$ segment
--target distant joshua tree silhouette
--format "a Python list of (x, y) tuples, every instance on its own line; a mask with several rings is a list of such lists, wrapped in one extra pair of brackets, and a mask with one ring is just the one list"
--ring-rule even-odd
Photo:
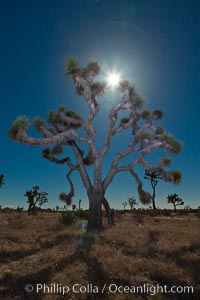
[(39, 192), (40, 187), (36, 185), (30, 190), (28, 190), (26, 191), (24, 196), (28, 197), (27, 203), (29, 203), (28, 214), (29, 216), (31, 212), (34, 212), (36, 204), (38, 203), (40, 207), (41, 206), (48, 201), (47, 197), (48, 193), (44, 192), (43, 191)]
[(81, 204), (82, 200), (80, 198), (79, 200), (79, 212), (81, 209)]
[(170, 203), (174, 205), (174, 210), (176, 213), (176, 207), (180, 205), (184, 205), (184, 203), (182, 199), (177, 195), (179, 194), (174, 194), (176, 193), (169, 195), (168, 194), (167, 200), (168, 198), (168, 203)]
[(126, 202), (122, 202), (123, 208), (124, 206), (124, 210), (125, 212), (125, 207), (126, 207), (128, 203)]
[(4, 179), (4, 175), (2, 174), (0, 174), (0, 189), (4, 183), (3, 181)]
[(138, 204), (137, 200), (133, 197), (129, 197), (131, 198), (128, 198), (128, 203), (130, 206), (131, 208), (131, 212), (133, 210), (134, 206), (138, 205)]
[(72, 204), (72, 210), (75, 211), (76, 209), (76, 205), (74, 204)]
[(159, 173), (155, 171), (145, 170), (145, 175), (144, 179), (146, 179), (150, 180), (153, 191), (152, 196), (152, 201), (153, 209), (156, 210), (155, 198), (156, 194), (155, 193), (156, 187), (158, 183), (158, 179), (162, 180), (162, 178)]

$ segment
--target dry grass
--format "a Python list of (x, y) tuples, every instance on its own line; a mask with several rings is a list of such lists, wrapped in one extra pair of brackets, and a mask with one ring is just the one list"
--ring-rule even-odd
[[(0, 252), (0, 281), (1, 285), (0, 294), (4, 300), (12, 299), (16, 300), (31, 299), (103, 299), (151, 299), (149, 295), (117, 294), (112, 294), (107, 291), (103, 294), (76, 293), (70, 292), (64, 297), (60, 294), (35, 293), (27, 294), (24, 289), (26, 284), (31, 284), (35, 287), (36, 283), (44, 283), (49, 286), (56, 283), (71, 287), (76, 283), (85, 286), (90, 282), (101, 288), (106, 282), (107, 286), (112, 283), (123, 286), (142, 285), (146, 283), (173, 286), (194, 285), (195, 294), (178, 296), (170, 299), (199, 299), (200, 271), (200, 220), (192, 216), (168, 217), (128, 214), (118, 215), (116, 219), (116, 225), (111, 228), (106, 225), (105, 231), (98, 235), (83, 235), (80, 231), (81, 220), (70, 226), (62, 225), (59, 220), (59, 213), (40, 213), (36, 216), (28, 216), (24, 213), (15, 212), (10, 214), (0, 213), (0, 237), (1, 241)], [(153, 299), (168, 299), (170, 295), (158, 294)]]

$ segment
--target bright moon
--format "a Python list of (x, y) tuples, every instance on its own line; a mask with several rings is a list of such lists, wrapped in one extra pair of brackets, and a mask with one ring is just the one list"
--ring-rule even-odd
[(108, 74), (107, 81), (110, 86), (115, 87), (119, 84), (120, 79), (120, 75), (116, 73), (110, 73), (112, 74)]

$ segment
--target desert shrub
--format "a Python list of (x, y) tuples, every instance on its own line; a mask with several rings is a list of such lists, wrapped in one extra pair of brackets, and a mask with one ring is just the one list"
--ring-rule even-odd
[(154, 220), (155, 223), (160, 223), (160, 219), (156, 218)]
[(189, 251), (194, 252), (200, 252), (200, 241), (198, 240), (193, 240), (190, 245), (189, 247)]
[(171, 212), (167, 210), (163, 210), (162, 214), (164, 215), (162, 216), (170, 217), (171, 216)]
[(85, 219), (88, 220), (89, 212), (88, 210), (79, 210), (81, 211), (76, 211), (75, 213), (77, 217), (81, 219)]
[(151, 243), (150, 243), (146, 245), (145, 250), (145, 256), (148, 257), (154, 257), (156, 253), (156, 247)]
[(134, 215), (135, 221), (137, 224), (143, 224), (144, 222), (144, 217), (141, 215), (136, 215), (135, 217)]
[(148, 210), (148, 215), (153, 216), (151, 217), (158, 216), (162, 215), (162, 210), (158, 209), (156, 210)]
[(148, 233), (148, 239), (150, 243), (154, 243), (158, 242), (160, 234), (160, 232), (155, 230), (150, 230)]
[(64, 225), (71, 225), (73, 224), (75, 220), (75, 216), (74, 212), (70, 211), (66, 211), (61, 213), (60, 223)]
[(196, 213), (196, 217), (200, 219), (200, 211), (199, 209)]
[(8, 213), (12, 213), (14, 210), (12, 208), (6, 207), (2, 209), (1, 208), (1, 212), (7, 214)]

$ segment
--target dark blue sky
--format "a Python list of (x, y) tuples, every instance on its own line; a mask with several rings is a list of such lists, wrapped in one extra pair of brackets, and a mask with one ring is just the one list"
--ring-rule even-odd
[[(200, 145), (199, 138), (200, 124), (199, 120), (200, 104), (199, 80), (200, 76), (200, 1), (168, 0), (154, 0), (93, 0), (21, 1), (0, 1), (0, 28), (1, 32), (0, 63), (1, 67), (0, 84), (1, 110), (0, 114), (1, 142), (0, 170), (5, 176), (5, 184), (0, 191), (1, 204), (5, 206), (14, 205), (24, 206), (25, 202), (24, 192), (36, 184), (49, 193), (49, 206), (61, 205), (57, 195), (63, 191), (69, 191), (65, 177), (67, 170), (64, 166), (55, 165), (41, 158), (41, 152), (40, 148), (15, 143), (9, 140), (7, 132), (12, 121), (19, 115), (26, 115), (32, 118), (37, 115), (45, 118), (47, 112), (51, 109), (57, 109), (60, 104), (64, 104), (70, 109), (76, 109), (79, 113), (86, 110), (84, 101), (74, 94), (74, 89), (69, 80), (64, 77), (64, 58), (69, 55), (76, 55), (83, 64), (92, 59), (98, 60), (104, 69), (115, 69), (123, 73), (125, 77), (135, 84), (137, 89), (144, 97), (146, 107), (152, 109), (161, 108), (164, 112), (163, 123), (167, 130), (173, 133), (175, 137), (183, 142), (184, 146), (182, 153), (174, 157), (173, 168), (183, 171), (183, 179), (181, 184), (177, 186), (166, 183), (160, 182), (157, 190), (158, 207), (167, 207), (166, 196), (171, 193), (177, 192), (189, 206), (196, 207), (200, 205), (198, 187), (200, 174), (199, 170), (200, 160), (199, 149)], [(129, 175), (122, 174), (117, 177), (108, 190), (107, 197), (113, 207), (121, 206), (121, 202), (132, 196), (138, 197), (133, 180)], [(100, 136), (103, 137), (102, 124), (106, 120), (109, 109), (119, 100), (118, 95), (110, 92), (100, 101), (102, 111), (97, 121)], [(77, 188), (74, 204), (80, 197), (87, 208), (87, 198), (78, 175), (73, 175)], [(114, 143), (115, 149), (120, 148), (122, 141), (127, 142), (129, 137), (126, 135)], [(145, 186), (150, 192), (150, 187), (147, 182)], [(104, 163), (108, 165), (108, 160)]]

